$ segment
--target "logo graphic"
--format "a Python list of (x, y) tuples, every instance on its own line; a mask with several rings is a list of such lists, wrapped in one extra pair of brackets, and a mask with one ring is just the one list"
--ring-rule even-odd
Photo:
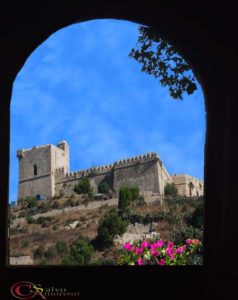
[(40, 287), (33, 283), (26, 281), (22, 281), (15, 283), (11, 288), (11, 293), (15, 298), (23, 300), (33, 299), (34, 298), (38, 295), (39, 296), (43, 299), (46, 300), (45, 296), (43, 294), (44, 289)]

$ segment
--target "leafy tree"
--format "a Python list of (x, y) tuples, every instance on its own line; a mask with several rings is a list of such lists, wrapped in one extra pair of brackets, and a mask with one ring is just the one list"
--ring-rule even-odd
[(62, 262), (63, 264), (70, 265), (87, 265), (90, 263), (93, 252), (93, 248), (92, 245), (90, 245), (86, 239), (80, 237), (76, 240), (75, 240), (70, 248), (70, 254), (67, 256), (65, 256)]
[(165, 188), (164, 186), (164, 191), (165, 195), (177, 196), (177, 189), (174, 183), (166, 183)]
[(177, 51), (175, 47), (163, 39), (157, 31), (149, 27), (139, 26), (139, 34), (137, 45), (137, 49), (132, 49), (129, 55), (130, 57), (135, 59), (138, 63), (142, 64), (141, 71), (153, 76), (161, 82), (162, 86), (168, 86), (171, 97), (175, 99), (183, 99), (183, 94), (185, 91), (188, 95), (193, 93), (197, 89), (195, 77), (191, 70), (190, 66), (181, 56)]
[(97, 242), (98, 246), (103, 248), (107, 248), (113, 245), (113, 239), (114, 239), (116, 235), (121, 235), (125, 233), (127, 228), (127, 222), (122, 219), (118, 214), (118, 212), (114, 209), (111, 210), (111, 211), (102, 218), (99, 224), (98, 231)]
[(92, 191), (89, 179), (85, 177), (80, 180), (79, 179), (78, 185), (77, 183), (74, 187), (74, 191), (79, 194), (87, 194)]
[(101, 182), (98, 187), (98, 192), (104, 194), (108, 194), (109, 192), (110, 187), (109, 186), (107, 182)]
[(119, 192), (119, 196), (118, 207), (121, 211), (127, 211), (131, 203), (132, 199), (132, 194), (130, 188), (127, 186), (123, 186), (125, 187), (120, 188)]
[(130, 187), (131, 199), (131, 200), (133, 203), (134, 205), (136, 201), (137, 202), (139, 199), (140, 194), (139, 193), (139, 188), (136, 186), (132, 186), (134, 187)]

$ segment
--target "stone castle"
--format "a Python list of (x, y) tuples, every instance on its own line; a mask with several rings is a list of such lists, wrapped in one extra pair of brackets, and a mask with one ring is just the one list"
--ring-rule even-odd
[(118, 194), (120, 188), (125, 185), (131, 186), (134, 185), (139, 186), (140, 194), (146, 196), (153, 194), (163, 195), (166, 183), (175, 183), (179, 195), (184, 196), (203, 196), (203, 182), (197, 178), (189, 175), (170, 175), (159, 157), (156, 153), (151, 153), (117, 161), (112, 164), (101, 166), (75, 172), (70, 172), (69, 167), (69, 146), (66, 141), (62, 141), (57, 146), (49, 144), (28, 149), (22, 149), (17, 151), (17, 156), (19, 160), (19, 176), (18, 199), (24, 198), (28, 196), (36, 196), (39, 198), (43, 197), (49, 199), (62, 193), (66, 196), (70, 196), (75, 193), (73, 190), (78, 181), (84, 177), (88, 177), (92, 186), (94, 193), (98, 193), (98, 187), (101, 182), (106, 182), (114, 193)]

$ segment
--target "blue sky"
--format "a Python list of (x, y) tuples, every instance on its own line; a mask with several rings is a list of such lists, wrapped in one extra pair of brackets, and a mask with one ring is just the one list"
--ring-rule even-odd
[(114, 20), (95, 20), (70, 26), (59, 31), (51, 36), (33, 52), (16, 78), (14, 85), (11, 108), (11, 122), (10, 201), (15, 201), (17, 197), (18, 171), (18, 161), (16, 157), (16, 150), (44, 144), (56, 144), (61, 140), (66, 140), (70, 146), (70, 166), (72, 171), (110, 163), (116, 160), (149, 152), (157, 152), (170, 173), (186, 173), (203, 179), (205, 127), (205, 111), (203, 94), (200, 87), (193, 95), (185, 96), (183, 101), (175, 101), (170, 97), (167, 89), (162, 87), (154, 78), (140, 72), (141, 67), (135, 60), (128, 57), (131, 48), (136, 46), (138, 34), (138, 25), (130, 22)]

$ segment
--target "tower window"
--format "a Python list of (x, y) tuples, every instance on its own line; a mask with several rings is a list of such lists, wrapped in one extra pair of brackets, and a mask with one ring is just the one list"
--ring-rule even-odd
[(34, 175), (37, 175), (37, 165), (35, 163), (33, 166), (33, 171)]

